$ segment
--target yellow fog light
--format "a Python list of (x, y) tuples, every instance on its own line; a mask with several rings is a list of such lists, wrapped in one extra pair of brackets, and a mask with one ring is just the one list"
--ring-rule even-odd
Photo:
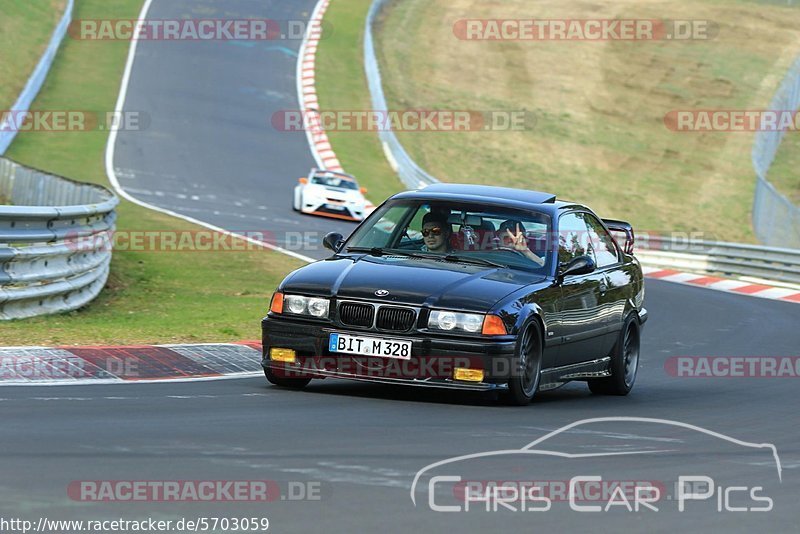
[(291, 349), (277, 348), (270, 348), (270, 359), (273, 361), (292, 363), (296, 361), (296, 356), (295, 351)]
[(480, 369), (460, 368), (456, 368), (454, 372), (454, 380), (475, 382), (479, 382), (483, 381), (484, 377), (484, 371)]

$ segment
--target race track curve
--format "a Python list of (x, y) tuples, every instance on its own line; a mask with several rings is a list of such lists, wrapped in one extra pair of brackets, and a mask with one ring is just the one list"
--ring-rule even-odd
[[(113, 169), (121, 187), (135, 199), (239, 233), (266, 235), (269, 243), (315, 258), (326, 257), (320, 238), (332, 230), (347, 235), (356, 227), (354, 223), (313, 216), (300, 216), (291, 210), (292, 188), (315, 164), (304, 132), (279, 131), (271, 125), (272, 114), (299, 109), (296, 80), (297, 55), (302, 42), (300, 38), (259, 41), (138, 41), (124, 111), (144, 113), (147, 120), (145, 129), (118, 131), (113, 154)], [(278, 21), (282, 29), (289, 26), (285, 21), (306, 21), (314, 9), (315, 0), (224, 0), (154, 0), (149, 9), (148, 19), (235, 19), (258, 18)]]

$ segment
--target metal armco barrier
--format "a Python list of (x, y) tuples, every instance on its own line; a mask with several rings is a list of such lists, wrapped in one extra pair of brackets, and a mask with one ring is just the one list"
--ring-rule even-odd
[[(393, 131), (388, 129), (379, 131), (379, 135), (386, 157), (393, 169), (399, 176), (404, 185), (410, 189), (416, 189), (434, 183), (439, 181), (422, 169), (408, 154), (402, 146)], [(370, 7), (367, 17), (364, 38), (364, 61), (366, 76), (371, 96), (372, 106), (373, 111), (389, 111), (382, 85), (380, 70), (374, 46), (373, 33), (375, 21), (382, 10), (391, 0), (375, 0)]]
[[(752, 154), (752, 160), (757, 178), (753, 209), (753, 224), (757, 239), (767, 245), (800, 248), (800, 207), (796, 206), (785, 196), (779, 192), (768, 180), (767, 175), (786, 131), (760, 131), (756, 134)], [(800, 109), (800, 57), (793, 64), (772, 101), (768, 109), (779, 111), (792, 111)]]
[(649, 236), (637, 236), (636, 255), (643, 264), (655, 267), (753, 277), (777, 281), (800, 284), (800, 250), (778, 248), (732, 243), (700, 241)]
[[(61, 43), (66, 35), (72, 19), (74, 0), (68, 0), (64, 14), (53, 33), (47, 48), (13, 107), (12, 110), (16, 112), (24, 112), (28, 111), (35, 98), (43, 85)], [(17, 132), (15, 127), (8, 128), (4, 120), (0, 120), (0, 157), (4, 154), (16, 136)]]
[(17, 319), (73, 310), (85, 305), (97, 296), (107, 280), (111, 258), (111, 238), (115, 226), (117, 197), (104, 187), (80, 183), (25, 167), (0, 157), (0, 198), (8, 199), (12, 205), (0, 205), (0, 320)]

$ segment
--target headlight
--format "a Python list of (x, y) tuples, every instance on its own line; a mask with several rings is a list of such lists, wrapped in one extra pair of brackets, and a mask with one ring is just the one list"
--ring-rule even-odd
[(298, 314), (302, 314), (306, 311), (307, 301), (308, 300), (306, 297), (296, 296), (285, 296), (285, 304), (286, 308), (289, 313)]
[(317, 317), (324, 317), (328, 315), (329, 307), (329, 301), (325, 299), (315, 298), (311, 298), (308, 302), (307, 308), (310, 315)]
[(320, 318), (328, 316), (329, 310), (329, 300), (321, 298), (316, 298), (294, 295), (286, 295), (284, 298), (284, 308), (286, 312), (298, 315), (309, 315)]
[(484, 319), (484, 315), (480, 314), (471, 314), (446, 311), (432, 311), (429, 317), (428, 324), (428, 328), (436, 330), (449, 331), (461, 331), (471, 333), (477, 333), (481, 331)]

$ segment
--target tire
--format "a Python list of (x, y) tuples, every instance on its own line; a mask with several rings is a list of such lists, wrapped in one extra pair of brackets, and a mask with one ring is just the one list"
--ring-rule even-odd
[(530, 403), (538, 389), (541, 375), (542, 355), (542, 347), (540, 331), (536, 324), (532, 324), (525, 329), (518, 345), (512, 368), (514, 372), (508, 383), (509, 390), (504, 394), (504, 399), (509, 405), (524, 406)]
[(595, 394), (625, 396), (631, 391), (634, 385), (638, 370), (640, 347), (640, 332), (638, 324), (632, 313), (627, 318), (620, 332), (617, 342), (612, 350), (610, 367), (611, 373), (610, 377), (589, 380), (588, 385), (591, 392)]
[(265, 366), (264, 371), (267, 381), (274, 385), (291, 389), (300, 390), (306, 387), (312, 379), (310, 378), (287, 378), (274, 375), (276, 374), (269, 368)]

